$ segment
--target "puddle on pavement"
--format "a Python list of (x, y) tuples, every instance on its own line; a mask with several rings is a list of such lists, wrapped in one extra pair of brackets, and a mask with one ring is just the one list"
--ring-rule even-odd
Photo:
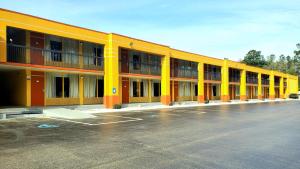
[(45, 129), (54, 128), (58, 128), (59, 126), (60, 125), (48, 124), (43, 124), (36, 126), (41, 129)]

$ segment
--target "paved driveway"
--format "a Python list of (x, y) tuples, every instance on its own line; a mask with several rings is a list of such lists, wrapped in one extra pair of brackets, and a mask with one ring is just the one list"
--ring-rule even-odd
[[(243, 169), (258, 168), (300, 168), (300, 101), (291, 101), (289, 102), (265, 103), (241, 105), (230, 105), (177, 109), (151, 110), (152, 111), (99, 114), (96, 119), (76, 120), (52, 119), (42, 119), (32, 118), (0, 121), (0, 169), (29, 168), (68, 168), (72, 169), (79, 168), (135, 168), (139, 169), (148, 168), (168, 168), (172, 169), (179, 168), (239, 168)], [(37, 128), (42, 124), (47, 124), (56, 128)]]

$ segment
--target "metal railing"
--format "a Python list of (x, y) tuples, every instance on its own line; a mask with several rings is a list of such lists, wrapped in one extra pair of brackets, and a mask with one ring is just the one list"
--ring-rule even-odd
[(258, 84), (258, 78), (256, 77), (247, 77), (246, 79), (246, 83), (251, 84)]
[(269, 85), (270, 83), (269, 79), (263, 79), (261, 80), (262, 84), (263, 85)]
[(235, 82), (239, 83), (240, 81), (240, 77), (229, 77), (229, 81), (231, 82)]
[(197, 70), (189, 69), (179, 69), (181, 68), (177, 69), (176, 72), (173, 68), (171, 71), (172, 71), (172, 76), (175, 77), (186, 78), (190, 78), (197, 79), (198, 77), (198, 72)]
[(204, 79), (207, 80), (221, 81), (221, 72), (204, 72)]
[(120, 63), (119, 68), (120, 66), (120, 72), (123, 73), (141, 74), (151, 75), (155, 75), (160, 76), (161, 74), (161, 64), (159, 63), (154, 63), (136, 62), (131, 61), (129, 62), (120, 60), (119, 63)]
[[(103, 58), (97, 58), (96, 56), (87, 54), (84, 53), (82, 56), (77, 53), (65, 52), (53, 50), (44, 49), (40, 48), (28, 47), (21, 45), (12, 44), (8, 44), (7, 47), (7, 61), (9, 62), (20, 63), (40, 65), (54, 66), (59, 67), (81, 68), (80, 62), (79, 64), (80, 57), (83, 57), (83, 65), (82, 67), (88, 69), (92, 69), (103, 70)], [(27, 55), (29, 56), (27, 59)]]

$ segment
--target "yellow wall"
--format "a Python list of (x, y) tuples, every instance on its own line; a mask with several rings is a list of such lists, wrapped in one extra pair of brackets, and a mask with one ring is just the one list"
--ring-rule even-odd
[(298, 93), (298, 77), (293, 76), (295, 77), (290, 77), (288, 80), (288, 86), (289, 94), (294, 93)]
[[(298, 77), (286, 74), (276, 71), (267, 70), (260, 68), (233, 61), (220, 59), (183, 51), (171, 48), (168, 46), (133, 38), (122, 35), (111, 33), (105, 33), (78, 27), (66, 24), (48, 20), (24, 14), (22, 14), (11, 11), (0, 9), (0, 62), (6, 62), (6, 27), (9, 26), (42, 33), (84, 41), (100, 44), (104, 44), (104, 78), (105, 82), (104, 87), (104, 103), (107, 107), (111, 108), (113, 105), (121, 103), (121, 88), (119, 72), (119, 48), (125, 48), (150, 53), (161, 56), (162, 58), (162, 73), (161, 77), (162, 93), (161, 101), (165, 104), (168, 104), (170, 97), (170, 59), (174, 58), (191, 61), (198, 63), (199, 74), (198, 84), (198, 92), (199, 96), (203, 97), (203, 64), (208, 64), (220, 66), (222, 67), (222, 76), (221, 93), (223, 98), (228, 96), (229, 93), (228, 88), (228, 74), (229, 67), (242, 70), (241, 76), (240, 95), (242, 96), (246, 96), (246, 72), (249, 71), (259, 73), (260, 76), (261, 73), (270, 75), (271, 79), (270, 88), (270, 95), (274, 95), (274, 75), (283, 78), (287, 78), (288, 88), (286, 93), (295, 93), (298, 89)], [(82, 96), (83, 85), (81, 80), (80, 85), (80, 96)], [(25, 103), (24, 100), (20, 102), (30, 105), (30, 101)], [(83, 104), (83, 99), (80, 99), (80, 103)], [(78, 51), (82, 54), (82, 48)], [(262, 93), (261, 92), (259, 87), (258, 94)], [(83, 59), (80, 57), (81, 65)], [(114, 87), (116, 90), (115, 94), (113, 91)]]

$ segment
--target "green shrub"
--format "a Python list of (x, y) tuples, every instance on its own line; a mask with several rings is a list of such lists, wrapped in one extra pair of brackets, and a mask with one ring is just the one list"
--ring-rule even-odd
[(289, 95), (289, 98), (294, 99), (298, 99), (299, 98), (298, 94), (294, 93), (293, 93)]
[(113, 109), (121, 109), (122, 107), (122, 105), (120, 104), (115, 104), (113, 107)]

